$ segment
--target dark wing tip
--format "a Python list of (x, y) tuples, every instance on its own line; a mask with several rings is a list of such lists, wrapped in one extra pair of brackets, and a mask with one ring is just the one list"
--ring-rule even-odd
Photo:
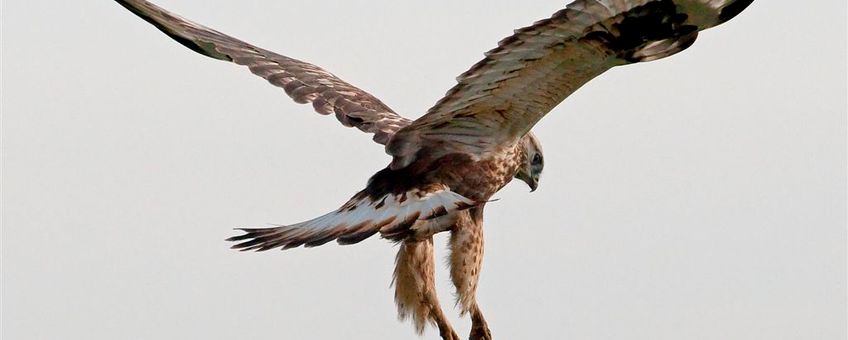
[(722, 8), (719, 14), (719, 24), (723, 23), (730, 20), (736, 16), (748, 7), (754, 0), (736, 0), (726, 6)]
[[(235, 228), (233, 229), (244, 232), (243, 234), (230, 237), (225, 240), (229, 242), (239, 242), (229, 248), (241, 251), (264, 251), (284, 245), (280, 243), (280, 236), (277, 232), (280, 230), (277, 228)], [(284, 236), (281, 240), (285, 240)]]
[(169, 12), (155, 5), (145, 1), (136, 1), (116, 0), (117, 3), (126, 8), (131, 12), (149, 23), (174, 40), (184, 46), (202, 55), (215, 59), (229, 61), (233, 61), (229, 55), (217, 52), (213, 43), (192, 39), (190, 34), (181, 30), (175, 29), (175, 27), (180, 27), (180, 20), (175, 17)]

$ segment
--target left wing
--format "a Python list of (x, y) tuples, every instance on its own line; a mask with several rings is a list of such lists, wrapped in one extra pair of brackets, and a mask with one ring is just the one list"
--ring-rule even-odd
[(515, 143), (547, 113), (582, 85), (614, 66), (660, 59), (682, 51), (692, 44), (700, 31), (727, 21), (748, 6), (754, 0), (577, 0), (549, 18), (515, 31), (514, 35), (502, 40), (496, 48), (486, 53), (486, 57), (457, 78), (458, 83), (426, 114), (398, 132), (387, 146), (387, 150), (394, 158), (391, 168), (402, 168), (414, 161), (419, 150), (429, 147), (431, 153), (442, 154), (460, 151), (478, 157)]
[(263, 251), (276, 248), (287, 249), (301, 246), (312, 247), (321, 245), (334, 240), (343, 245), (357, 243), (379, 232), (383, 237), (397, 242), (416, 235), (431, 235), (449, 228), (460, 212), (481, 204), (454, 192), (444, 185), (435, 184), (413, 188), (404, 192), (390, 193), (370, 186), (357, 194), (337, 210), (307, 221), (295, 224), (268, 228), (239, 228), (244, 234), (228, 238), (227, 241), (239, 242), (231, 247), (235, 249)]
[(278, 54), (252, 45), (181, 17), (144, 0), (115, 0), (121, 5), (148, 22), (173, 39), (196, 52), (215, 59), (228, 61), (247, 66), (251, 72), (265, 79), (271, 84), (282, 88), (297, 103), (311, 103), (317, 112), (324, 115), (334, 113), (339, 121), (345, 126), (354, 127), (369, 133), (374, 133), (373, 141), (385, 145), (394, 133), (411, 122), (393, 111), (386, 105), (370, 94), (342, 80), (318, 66)]

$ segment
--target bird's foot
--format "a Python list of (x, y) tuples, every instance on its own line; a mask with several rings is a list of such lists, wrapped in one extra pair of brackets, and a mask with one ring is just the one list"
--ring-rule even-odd
[(488, 325), (479, 307), (475, 302), (471, 312), (472, 326), (471, 331), (469, 337), (470, 340), (491, 340), (492, 338)]
[(443, 340), (460, 340), (460, 338), (456, 332), (452, 329), (440, 329), (440, 335)]
[(491, 340), (492, 338), (489, 328), (484, 325), (485, 326), (479, 327), (473, 327), (470, 333), (469, 340)]

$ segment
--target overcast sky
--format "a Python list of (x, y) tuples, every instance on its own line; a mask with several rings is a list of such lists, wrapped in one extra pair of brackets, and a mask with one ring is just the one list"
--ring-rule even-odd
[[(240, 67), (196, 55), (111, 1), (11, 1), (2, 4), (2, 339), (415, 339), (411, 324), (398, 322), (389, 286), (396, 247), (376, 237), (359, 244), (256, 254), (231, 252), (223, 239), (234, 234), (231, 228), (303, 221), (339, 207), (390, 159), (368, 136), (294, 103), (280, 91)], [(617, 68), (590, 82), (543, 119), (534, 130), (544, 145), (546, 166), (539, 191), (532, 193), (518, 180), (503, 190), (486, 210), (486, 254), (478, 298), (497, 339), (846, 339), (846, 301), (846, 39), (845, 0), (819, 1), (758, 1), (731, 22), (702, 33), (693, 47), (666, 60)], [(441, 97), (458, 76), (511, 31), (551, 15), (566, 3), (553, 0), (515, 1), (284, 1), (158, 0), (159, 4), (184, 16), (267, 49), (315, 63), (379, 97), (401, 114), (415, 119)], [(471, 321), (456, 316), (446, 269), (436, 272), (443, 306), (464, 339)], [(438, 257), (444, 257), (445, 234), (438, 236)]]

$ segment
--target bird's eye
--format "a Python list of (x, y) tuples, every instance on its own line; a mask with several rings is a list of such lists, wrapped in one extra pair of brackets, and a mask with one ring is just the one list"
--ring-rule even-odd
[(532, 164), (534, 165), (538, 165), (542, 163), (542, 157), (539, 153), (535, 154), (532, 160)]

